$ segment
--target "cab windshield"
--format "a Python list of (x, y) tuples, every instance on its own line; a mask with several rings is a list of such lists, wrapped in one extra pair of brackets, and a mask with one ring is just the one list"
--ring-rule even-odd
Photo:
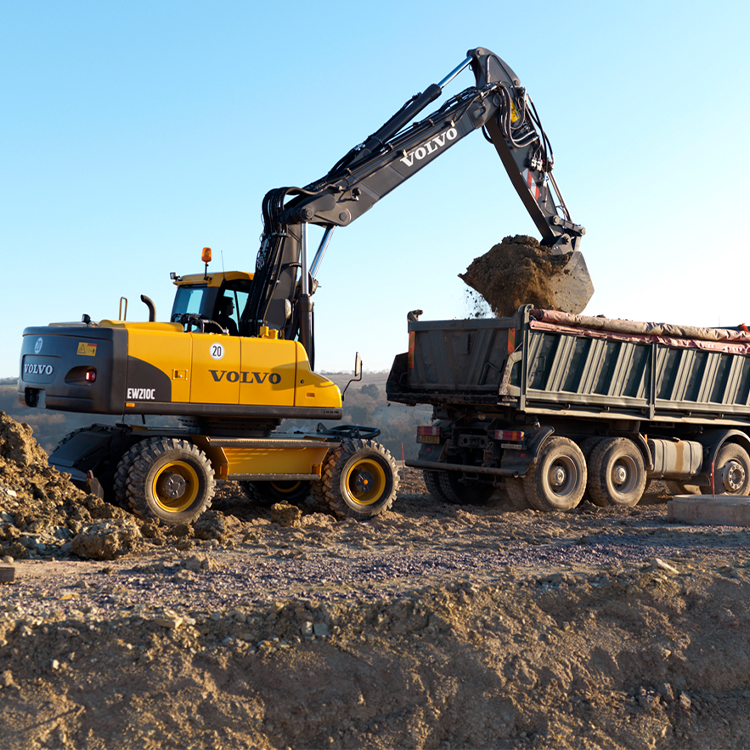
[(210, 287), (206, 284), (191, 284), (177, 287), (171, 317), (171, 322), (179, 322), (181, 316), (185, 314), (199, 316), (204, 319), (217, 322), (222, 328), (229, 330), (231, 334), (237, 335), (240, 327), (241, 315), (248, 301), (250, 285), (250, 280), (241, 279), (231, 281), (223, 284), (219, 287), (214, 286)]
[(202, 302), (207, 289), (207, 285), (200, 285), (198, 286), (186, 286), (178, 287), (173, 306), (171, 320), (176, 321), (183, 314), (193, 314), (197, 315), (201, 313)]

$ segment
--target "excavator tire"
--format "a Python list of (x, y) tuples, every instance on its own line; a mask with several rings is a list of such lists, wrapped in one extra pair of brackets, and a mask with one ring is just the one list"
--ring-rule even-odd
[(113, 483), (113, 496), (116, 505), (125, 509), (129, 509), (129, 502), (127, 494), (127, 487), (130, 470), (134, 463), (140, 452), (140, 443), (137, 443), (125, 452), (118, 464)]
[(448, 502), (452, 504), (463, 505), (480, 505), (486, 503), (494, 493), (494, 489), (493, 485), (463, 484), (459, 481), (459, 476), (457, 472), (445, 471), (447, 472), (440, 472), (439, 480), (441, 489)]
[(329, 454), (324, 461), (320, 485), (312, 495), (317, 498), (316, 492), (322, 489), (322, 495), (329, 508), (339, 517), (350, 517), (360, 520), (371, 518), (389, 509), (395, 500), (399, 481), (395, 460), (384, 446), (372, 440), (351, 439), (343, 441), (338, 448)]
[(170, 525), (174, 525), (192, 522), (211, 505), (215, 489), (214, 471), (206, 454), (191, 442), (182, 439), (158, 437), (142, 441), (134, 447), (138, 450), (128, 474), (127, 487), (128, 501), (134, 512), (144, 518), (153, 518)]
[(239, 481), (240, 486), (248, 499), (263, 506), (270, 506), (276, 503), (285, 502), (292, 504), (303, 501), (311, 494), (311, 483), (303, 480), (289, 480), (287, 481)]
[(322, 480), (315, 480), (310, 482), (310, 495), (317, 510), (324, 512), (330, 507), (326, 495), (324, 482)]

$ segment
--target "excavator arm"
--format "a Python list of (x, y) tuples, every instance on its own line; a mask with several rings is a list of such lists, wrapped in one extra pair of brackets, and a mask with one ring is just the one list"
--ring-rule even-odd
[[(323, 178), (302, 188), (288, 187), (271, 190), (263, 200), (264, 229), (257, 258), (253, 287), (241, 320), (242, 335), (259, 335), (265, 327), (283, 332), (284, 338), (299, 338), (313, 363), (314, 355), (311, 297), (316, 285), (315, 278), (334, 228), (348, 225), (371, 208), (378, 201), (470, 133), (481, 129), (496, 149), (513, 184), (541, 234), (543, 244), (558, 253), (576, 252), (584, 229), (572, 221), (552, 175), (553, 153), (530, 98), (513, 71), (495, 54), (481, 47), (468, 51), (466, 59), (443, 79), (411, 99), (391, 118), (361, 144), (349, 151)], [(413, 119), (441, 95), (443, 88), (468, 66), (472, 68), (477, 84), (462, 91), (420, 122)], [(323, 239), (312, 262), (308, 257), (307, 224), (325, 226)], [(590, 289), (586, 302), (593, 292), (581, 255), (577, 252), (579, 272)]]

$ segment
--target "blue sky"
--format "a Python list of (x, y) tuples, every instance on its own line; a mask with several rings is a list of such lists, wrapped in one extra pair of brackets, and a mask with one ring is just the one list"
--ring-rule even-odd
[[(0, 2), (0, 85), (2, 93), (0, 192), (3, 278), (0, 377), (16, 376), (23, 327), (58, 321), (117, 317), (120, 296), (129, 298), (129, 319), (147, 319), (142, 293), (154, 299), (160, 319), (167, 318), (174, 290), (168, 274), (199, 272), (201, 247), (213, 247), (215, 269), (253, 271), (261, 228), (261, 198), (270, 188), (311, 183), (378, 127), (412, 95), (443, 78), (474, 46), (488, 47), (509, 63), (533, 97), (556, 156), (555, 175), (574, 220), (588, 228), (582, 248), (597, 290), (586, 312), (633, 319), (716, 326), (750, 322), (745, 273), (748, 251), (744, 182), (750, 163), (744, 141), (750, 114), (746, 34), (750, 21), (747, 3), (721, 1), (689, 7), (679, 2), (632, 2), (618, 6), (597, 2), (351, 3), (157, 2)], [(358, 349), (368, 370), (385, 370), (406, 346), (406, 312), (420, 307), (428, 320), (466, 317), (472, 309), (459, 273), (506, 234), (536, 234), (493, 149), (478, 132), (460, 143), (350, 226), (336, 231), (319, 275), (320, 287), (315, 297), (318, 370), (348, 370)], [(467, 70), (445, 92), (449, 96), (474, 83)]]

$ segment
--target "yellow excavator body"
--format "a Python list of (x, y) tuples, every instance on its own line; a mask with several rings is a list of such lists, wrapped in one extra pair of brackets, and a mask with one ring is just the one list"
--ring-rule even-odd
[(262, 338), (228, 336), (210, 333), (185, 332), (179, 323), (157, 323), (102, 320), (98, 328), (126, 331), (128, 361), (146, 364), (153, 371), (150, 377), (126, 386), (124, 412), (139, 412), (145, 402), (156, 400), (156, 389), (151, 383), (156, 380), (169, 380), (170, 403), (267, 407), (284, 407), (288, 409), (342, 409), (341, 393), (334, 383), (311, 370), (305, 350), (299, 342), (279, 340), (269, 332)]

